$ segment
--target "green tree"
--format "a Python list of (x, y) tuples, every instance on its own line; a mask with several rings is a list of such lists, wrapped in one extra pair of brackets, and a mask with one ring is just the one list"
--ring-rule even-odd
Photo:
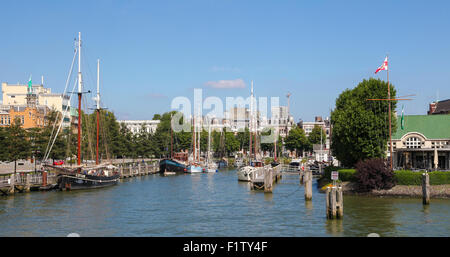
[[(378, 79), (371, 78), (368, 80), (364, 80), (352, 89), (348, 89), (341, 93), (337, 99), (335, 109), (331, 114), (331, 119), (333, 131), (331, 148), (334, 156), (345, 166), (352, 167), (359, 161), (374, 158), (385, 158), (389, 133), (388, 101), (369, 101), (366, 99), (387, 99), (388, 95), (388, 87), (387, 83)], [(394, 114), (396, 107), (396, 102), (391, 100), (391, 107), (392, 131), (396, 131), (396, 118)], [(390, 85), (390, 91), (391, 98), (395, 98), (396, 91), (393, 85)]]
[(309, 145), (307, 138), (303, 129), (297, 126), (295, 126), (290, 130), (288, 135), (285, 139), (285, 146), (287, 150), (294, 151), (295, 149), (297, 155), (303, 151), (308, 150), (308, 143)]
[(31, 154), (30, 147), (30, 143), (27, 137), (27, 133), (21, 126), (21, 120), (17, 117), (10, 126), (6, 128), (4, 149), (3, 158), (8, 161), (14, 161), (15, 164), (14, 173), (16, 173), (17, 160), (24, 159), (28, 158)]
[(308, 140), (311, 145), (318, 144), (325, 144), (326, 140), (326, 134), (323, 128), (317, 125), (316, 124), (308, 136)]

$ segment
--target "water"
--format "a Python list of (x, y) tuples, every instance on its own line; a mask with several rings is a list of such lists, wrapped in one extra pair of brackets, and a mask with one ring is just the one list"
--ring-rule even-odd
[(247, 182), (237, 182), (236, 170), (222, 170), (218, 173), (202, 174), (187, 174), (164, 177), (153, 175), (122, 180), (119, 185), (103, 189), (65, 192), (35, 192), (0, 198), (0, 236), (66, 236), (71, 233), (76, 233), (82, 236), (268, 236), (293, 236), (297, 237), (312, 236), (366, 236), (371, 233), (376, 233), (382, 236), (450, 236), (450, 200), (432, 199), (430, 205), (424, 207), (420, 199), (380, 198), (368, 197), (344, 196), (344, 220), (327, 220), (325, 216), (325, 195), (318, 192), (315, 180), (313, 184), (313, 200), (305, 203), (303, 186), (299, 186), (299, 175), (284, 175), (281, 181), (274, 187), (273, 194), (265, 194), (260, 191), (252, 191)]

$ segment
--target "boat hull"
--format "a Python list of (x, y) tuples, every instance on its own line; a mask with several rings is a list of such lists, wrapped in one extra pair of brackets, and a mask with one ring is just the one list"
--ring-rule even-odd
[(185, 172), (187, 166), (175, 160), (171, 159), (164, 159), (160, 161), (160, 173), (169, 172)]
[(89, 175), (75, 174), (73, 175), (61, 175), (58, 179), (58, 188), (61, 190), (75, 190), (86, 189), (101, 188), (116, 185), (120, 179), (120, 175), (116, 174), (111, 176), (101, 176)]
[(199, 173), (203, 172), (203, 168), (201, 166), (192, 165), (188, 166), (188, 167), (186, 171), (188, 173)]
[(252, 177), (252, 173), (253, 173), (255, 169), (254, 168), (249, 166), (244, 166), (246, 167), (243, 167), (237, 171), (238, 180), (241, 181), (250, 182)]

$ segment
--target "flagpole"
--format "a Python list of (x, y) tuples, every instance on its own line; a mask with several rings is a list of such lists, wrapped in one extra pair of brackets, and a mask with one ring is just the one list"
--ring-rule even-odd
[[(389, 74), (389, 69), (387, 69), (387, 78), (388, 88), (388, 92), (389, 114), (389, 140), (390, 158), (390, 169), (392, 172), (393, 168), (393, 164), (392, 141), (391, 124), (391, 102), (390, 91)], [(388, 59), (388, 56), (386, 56), (386, 59)]]

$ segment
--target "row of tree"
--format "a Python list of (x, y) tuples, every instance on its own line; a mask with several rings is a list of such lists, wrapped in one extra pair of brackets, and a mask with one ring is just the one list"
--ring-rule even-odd
[[(171, 117), (177, 112), (168, 112), (161, 115), (157, 114), (152, 118), (161, 120), (154, 134), (146, 131), (145, 123), (139, 133), (133, 133), (123, 124), (119, 124), (116, 119), (114, 113), (102, 109), (100, 113), (99, 142), (99, 155), (101, 159), (116, 158), (137, 158), (162, 157), (170, 155), (172, 138), (174, 152), (192, 150), (192, 132), (179, 132), (175, 133), (171, 131)], [(61, 117), (59, 112), (51, 111), (47, 117), (47, 125), (42, 128), (23, 129), (19, 120), (14, 121), (10, 126), (0, 128), (0, 145), (4, 146), (0, 154), (0, 161), (14, 161), (31, 158), (42, 161), (48, 152), (48, 160), (56, 160), (69, 158), (70, 162), (75, 163), (77, 156), (77, 128), (65, 127), (59, 128)], [(250, 134), (248, 129), (242, 132), (235, 133), (215, 128), (211, 133), (211, 149), (216, 157), (230, 156), (242, 149), (246, 153), (249, 149)], [(285, 139), (279, 137), (277, 141), (278, 153), (282, 148), (284, 140), (285, 149), (299, 153), (312, 150), (312, 144), (320, 144), (320, 132), (324, 141), (326, 136), (322, 129), (316, 126), (307, 138), (302, 128), (294, 127)], [(83, 160), (95, 160), (96, 155), (97, 119), (95, 112), (90, 114), (82, 113), (82, 147), (81, 156)], [(200, 134), (200, 144), (202, 151), (206, 151), (208, 144), (208, 131), (204, 128)], [(269, 153), (274, 151), (274, 143), (261, 143), (258, 149)], [(266, 136), (271, 131), (261, 133)], [(256, 140), (260, 141), (259, 135)]]

